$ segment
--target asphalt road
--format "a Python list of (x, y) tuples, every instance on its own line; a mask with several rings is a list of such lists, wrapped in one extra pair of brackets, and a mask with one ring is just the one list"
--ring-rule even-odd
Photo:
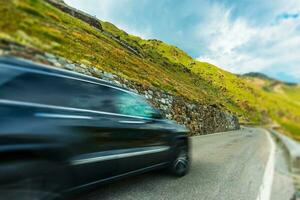
[(242, 130), (213, 135), (192, 137), (191, 139), (192, 145), (192, 164), (190, 173), (186, 176), (181, 178), (176, 178), (163, 173), (153, 172), (124, 179), (101, 187), (95, 191), (78, 199), (103, 200), (107, 199), (116, 200), (140, 200), (153, 199), (157, 200), (164, 199), (177, 199), (218, 200), (240, 200), (256, 200), (263, 177), (265, 166), (268, 160), (270, 148), (270, 144), (265, 131), (263, 129), (247, 128), (243, 128)]

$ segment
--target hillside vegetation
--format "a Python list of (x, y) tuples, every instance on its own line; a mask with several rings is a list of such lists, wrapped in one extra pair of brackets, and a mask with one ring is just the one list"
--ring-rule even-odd
[(228, 72), (208, 63), (196, 61), (180, 49), (157, 40), (145, 40), (122, 31), (110, 23), (100, 21), (103, 30), (99, 30), (78, 19), (71, 16), (59, 10), (42, 0), (12, 0), (0, 4), (0, 39), (16, 43), (55, 54), (76, 62), (94, 66), (127, 79), (143, 84), (157, 87), (175, 95), (181, 96), (205, 104), (214, 105), (236, 114), (242, 123), (269, 124), (277, 123), (291, 135), (295, 138), (300, 139), (300, 86), (283, 84), (279, 87), (271, 85), (273, 81), (261, 78), (238, 76)]
[[(244, 75), (245, 80), (256, 87), (256, 88), (264, 91), (273, 96), (279, 96), (284, 99), (292, 105), (295, 105), (295, 109), (299, 109), (300, 101), (300, 86), (299, 84), (291, 83), (287, 83), (276, 80), (266, 76), (267, 75), (256, 73), (251, 73)], [(280, 118), (277, 118), (277, 122), (282, 126), (283, 130), (286, 134), (299, 140), (298, 134), (299, 135), (300, 133), (300, 125), (299, 121), (296, 120), (296, 124), (292, 121), (288, 120), (289, 119), (283, 115), (287, 115), (286, 114), (278, 112), (278, 114)]]

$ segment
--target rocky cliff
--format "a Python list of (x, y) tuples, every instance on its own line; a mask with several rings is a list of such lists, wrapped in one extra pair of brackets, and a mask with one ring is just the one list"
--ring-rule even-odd
[(97, 18), (86, 13), (71, 7), (64, 3), (64, 1), (60, 0), (46, 0), (46, 2), (50, 3), (50, 4), (64, 12), (69, 14), (70, 15), (83, 21), (94, 27), (99, 30), (102, 30), (102, 28), (101, 24)]

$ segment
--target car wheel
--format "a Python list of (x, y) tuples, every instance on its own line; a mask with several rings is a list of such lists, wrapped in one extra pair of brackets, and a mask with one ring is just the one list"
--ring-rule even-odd
[(185, 146), (180, 146), (178, 147), (177, 148), (175, 158), (171, 164), (170, 169), (172, 174), (176, 176), (181, 177), (187, 174), (189, 170), (190, 164), (189, 156), (188, 152), (188, 148)]
[[(49, 200), (60, 199), (62, 198), (61, 193), (62, 189), (66, 187), (68, 181), (66, 177), (66, 173), (63, 172), (62, 167), (56, 164), (48, 162), (37, 162), (33, 162), (17, 163), (10, 164), (10, 167), (17, 169), (16, 174), (13, 180), (9, 180), (6, 184), (0, 186), (0, 191), (1, 195), (0, 199), (21, 200)], [(23, 168), (19, 168), (20, 165)]]

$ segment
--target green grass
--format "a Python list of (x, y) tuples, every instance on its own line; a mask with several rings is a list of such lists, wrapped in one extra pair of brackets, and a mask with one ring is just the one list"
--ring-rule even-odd
[(300, 85), (293, 86), (285, 85), (283, 88), (284, 91), (286, 96), (290, 99), (294, 101), (299, 103), (300, 105)]
[(287, 135), (299, 141), (300, 141), (300, 125), (289, 121), (280, 120), (280, 124), (284, 130), (282, 131), (285, 131)]
[[(282, 122), (283, 118), (285, 123), (280, 123), (296, 135), (297, 131), (284, 124), (300, 124), (299, 87), (283, 86), (283, 93), (278, 92), (258, 86), (253, 80), (235, 75), (208, 63), (196, 61), (183, 51), (176, 47), (157, 40), (145, 40), (122, 31), (109, 22), (101, 22), (104, 33), (40, 0), (13, 0), (0, 5), (0, 38), (32, 47), (61, 56), (73, 61), (95, 66), (102, 70), (110, 72), (145, 85), (158, 87), (175, 95), (180, 96), (205, 104), (216, 104), (222, 109), (235, 113), (242, 122), (248, 122), (264, 124), (272, 121)], [(130, 47), (130, 49), (111, 38), (110, 34)], [(269, 82), (264, 86), (269, 86)]]

